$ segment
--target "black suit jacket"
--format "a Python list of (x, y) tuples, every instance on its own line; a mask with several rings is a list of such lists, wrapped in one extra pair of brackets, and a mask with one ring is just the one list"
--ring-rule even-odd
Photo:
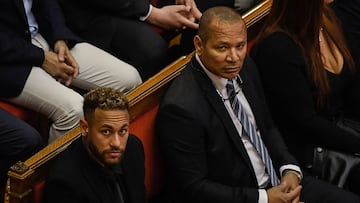
[[(1, 0), (0, 3), (0, 83), (0, 97), (14, 97), (20, 94), (32, 67), (36, 66), (40, 67), (44, 60), (44, 54), (43, 50), (31, 44), (31, 35), (29, 31), (28, 24), (23, 3), (23, 0)], [(55, 41), (61, 39), (68, 40), (73, 44), (79, 40), (65, 25), (63, 16), (56, 0), (33, 0), (32, 11), (39, 25), (39, 31), (48, 42), (50, 46), (53, 46)]]
[[(174, 202), (240, 203), (254, 203), (258, 201), (258, 183), (248, 155), (241, 139), (221, 99), (211, 81), (202, 69), (194, 57), (181, 74), (172, 84), (164, 97), (159, 110), (157, 125), (157, 132), (160, 137), (162, 147), (168, 168), (167, 184), (171, 191), (171, 196)], [(263, 139), (268, 149), (277, 172), (283, 164), (298, 164), (288, 152), (277, 130), (274, 126), (267, 109), (259, 77), (254, 64), (250, 58), (246, 58), (243, 68), (239, 74), (244, 82), (243, 91), (251, 107)]]
[[(112, 178), (106, 170), (90, 157), (83, 145), (81, 139), (78, 139), (63, 152), (59, 156), (55, 161), (50, 170), (47, 178), (44, 193), (45, 202), (52, 203), (113, 203), (115, 199), (112, 199), (111, 191), (108, 185), (107, 178)], [(115, 167), (122, 169), (122, 186), (123, 195), (127, 201), (124, 203), (146, 203), (146, 198), (144, 180), (145, 173), (144, 164), (144, 153), (142, 144), (140, 140), (134, 136), (130, 134), (128, 141), (125, 154), (120, 164)]]

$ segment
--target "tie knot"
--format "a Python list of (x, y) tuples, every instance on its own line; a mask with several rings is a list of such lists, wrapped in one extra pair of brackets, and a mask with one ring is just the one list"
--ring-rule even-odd
[(233, 95), (235, 90), (233, 80), (232, 79), (228, 79), (226, 86), (225, 86), (227, 90), (228, 96), (232, 96)]

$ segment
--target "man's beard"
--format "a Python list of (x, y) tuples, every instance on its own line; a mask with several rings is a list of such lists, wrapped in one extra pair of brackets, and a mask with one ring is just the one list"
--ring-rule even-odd
[(90, 152), (97, 161), (101, 163), (106, 167), (110, 167), (119, 163), (121, 159), (121, 157), (120, 156), (117, 162), (112, 162), (110, 163), (106, 162), (105, 155), (107, 153), (111, 151), (120, 151), (121, 154), (125, 154), (122, 152), (124, 151), (119, 148), (112, 147), (111, 149), (108, 149), (101, 152), (98, 149), (93, 143), (94, 142), (88, 141), (87, 144), (88, 148)]

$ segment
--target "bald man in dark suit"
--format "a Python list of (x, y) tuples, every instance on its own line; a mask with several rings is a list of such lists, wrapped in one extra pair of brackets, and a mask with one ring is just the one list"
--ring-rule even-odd
[(199, 32), (194, 39), (196, 54), (188, 65), (173, 82), (164, 96), (159, 109), (157, 120), (157, 133), (159, 137), (167, 168), (166, 194), (173, 203), (187, 202), (188, 203), (283, 203), (287, 202), (296, 203), (303, 201), (307, 203), (317, 203), (360, 202), (360, 197), (336, 187), (303, 174), (296, 160), (288, 151), (269, 113), (265, 100), (259, 76), (255, 64), (246, 54), (246, 26), (239, 13), (227, 7), (214, 7), (204, 12), (200, 20)]

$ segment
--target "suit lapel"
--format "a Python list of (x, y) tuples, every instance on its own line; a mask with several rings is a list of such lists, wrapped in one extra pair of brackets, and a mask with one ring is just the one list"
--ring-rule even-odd
[(24, 6), (23, 1), (24, 0), (13, 0), (18, 12), (19, 12), (20, 16), (25, 20), (26, 23), (27, 21), (27, 19)]
[[(216, 90), (211, 81), (203, 70), (198, 62), (193, 58), (192, 63), (193, 71), (194, 75), (198, 82), (199, 86), (203, 89), (208, 100), (212, 108), (213, 108), (220, 119), (226, 130), (226, 134), (235, 146), (236, 149), (238, 150), (241, 157), (249, 168), (250, 171), (254, 171), (249, 157), (244, 145), (232, 120), (221, 98), (218, 94)], [(255, 179), (256, 180), (255, 174), (253, 174)]]

